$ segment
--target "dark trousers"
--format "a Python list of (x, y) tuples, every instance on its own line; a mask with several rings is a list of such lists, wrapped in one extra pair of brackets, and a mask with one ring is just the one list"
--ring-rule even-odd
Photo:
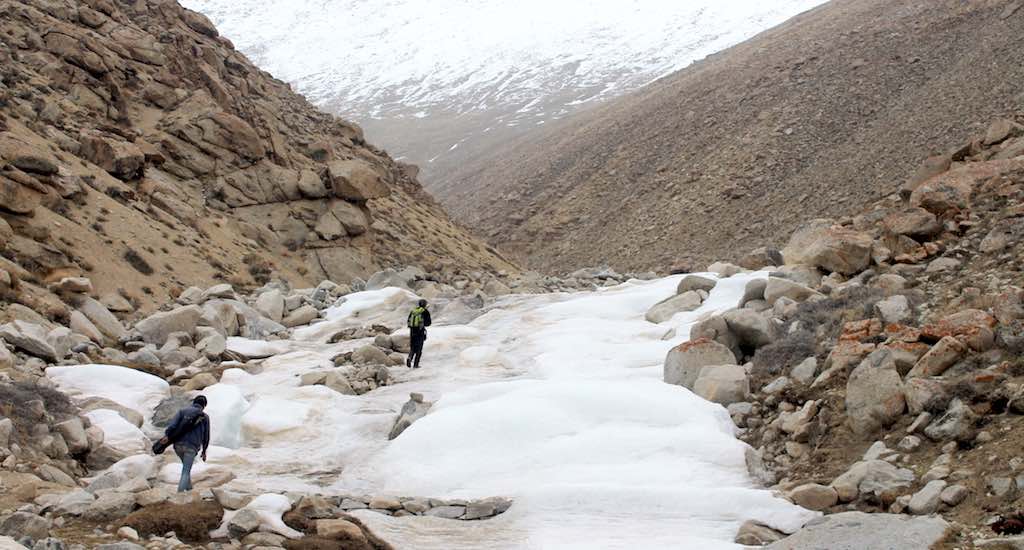
[(410, 344), (411, 350), (407, 360), (407, 366), (418, 369), (423, 350), (423, 347), (426, 339), (426, 335), (425, 331), (417, 331), (413, 330), (410, 335)]

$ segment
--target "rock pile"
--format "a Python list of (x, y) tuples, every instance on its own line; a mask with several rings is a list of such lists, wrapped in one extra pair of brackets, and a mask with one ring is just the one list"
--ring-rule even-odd
[[(1015, 120), (996, 120), (985, 134), (945, 156), (929, 159), (898, 193), (881, 200), (864, 214), (841, 220), (812, 220), (796, 231), (780, 253), (763, 252), (742, 261), (746, 268), (769, 270), (768, 278), (750, 282), (740, 308), (702, 320), (692, 328), (691, 341), (672, 350), (665, 361), (664, 379), (727, 406), (745, 441), (753, 445), (748, 462), (754, 475), (803, 507), (832, 514), (837, 527), (814, 526), (771, 547), (794, 548), (851, 526), (850, 542), (871, 536), (869, 523), (894, 522), (902, 533), (925, 528), (928, 540), (942, 540), (948, 522), (952, 541), (968, 544), (991, 537), (981, 526), (1010, 511), (1018, 494), (1017, 474), (1024, 462), (1010, 436), (1022, 423), (1024, 372), (1019, 367), (1024, 320), (1024, 291), (1019, 286), (1024, 250), (1024, 234), (1014, 229), (1024, 210), (1024, 126)], [(850, 510), (916, 515), (942, 514), (946, 522), (907, 523), (898, 516), (879, 515), (865, 522), (842, 519)], [(773, 542), (762, 526), (748, 526), (736, 540), (758, 545)], [(680, 294), (705, 290), (708, 284), (691, 275), (680, 283)], [(721, 263), (707, 269), (728, 277), (738, 270)]]

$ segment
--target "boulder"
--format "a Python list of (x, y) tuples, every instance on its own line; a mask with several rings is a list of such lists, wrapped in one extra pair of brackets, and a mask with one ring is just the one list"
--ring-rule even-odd
[(704, 338), (683, 343), (668, 352), (663, 369), (663, 378), (666, 383), (682, 386), (692, 390), (695, 383), (703, 367), (717, 365), (727, 365), (736, 363), (736, 357), (729, 348), (717, 342)]
[(832, 272), (847, 275), (855, 275), (870, 266), (873, 243), (872, 237), (868, 234), (846, 229), (832, 228), (821, 235), (806, 252), (806, 257), (810, 265)]
[(816, 291), (806, 286), (794, 281), (776, 277), (769, 277), (766, 282), (766, 286), (764, 292), (764, 299), (768, 304), (773, 306), (781, 298), (785, 297), (797, 302), (802, 302), (812, 297), (821, 294)]
[(283, 318), (285, 306), (285, 301), (284, 296), (280, 290), (274, 289), (260, 294), (255, 303), (255, 309), (268, 318), (276, 322), (281, 322)]
[(926, 515), (935, 513), (938, 509), (941, 502), (941, 495), (943, 491), (947, 486), (947, 482), (942, 480), (934, 480), (928, 482), (923, 488), (913, 495), (908, 506), (910, 513), (916, 515)]
[(135, 494), (110, 491), (100, 494), (97, 498), (81, 516), (88, 521), (104, 522), (116, 520), (123, 518), (132, 512), (136, 505)]
[(258, 510), (246, 508), (236, 512), (227, 523), (227, 532), (234, 538), (240, 538), (259, 529), (263, 521)]
[(944, 337), (919, 359), (909, 373), (909, 377), (923, 377), (940, 376), (950, 367), (957, 363), (968, 352), (967, 347), (956, 338), (951, 336)]
[(744, 367), (737, 365), (714, 365), (703, 367), (693, 385), (693, 392), (706, 400), (726, 406), (730, 404), (746, 401), (750, 396), (750, 389), (748, 377)]
[(60, 433), (66, 443), (71, 454), (76, 455), (88, 451), (90, 447), (89, 442), (83, 422), (80, 418), (76, 417), (59, 423), (54, 426), (57, 432)]
[(817, 374), (818, 363), (816, 357), (809, 357), (792, 368), (789, 375), (791, 379), (805, 385), (812, 382)]
[(0, 175), (0, 207), (7, 211), (17, 214), (30, 214), (40, 205), (42, 196), (39, 192), (11, 179)]
[(85, 159), (118, 178), (124, 180), (134, 180), (141, 177), (145, 166), (145, 156), (142, 150), (135, 144), (91, 133), (83, 134), (80, 144), (79, 154)]
[(357, 159), (334, 161), (328, 164), (328, 174), (333, 192), (336, 197), (353, 201), (364, 201), (386, 197), (390, 195), (390, 190), (373, 166), (364, 161)]
[(117, 341), (125, 336), (127, 332), (121, 323), (117, 318), (108, 308), (98, 301), (88, 297), (82, 297), (76, 301), (76, 308), (83, 314), (108, 338), (113, 341)]
[(40, 325), (16, 319), (11, 322), (0, 326), (0, 337), (10, 345), (29, 354), (51, 362), (55, 362), (62, 359), (67, 350), (61, 354), (50, 338), (50, 332)]
[(928, 340), (938, 340), (947, 336), (954, 336), (974, 350), (982, 352), (987, 351), (993, 346), (995, 339), (994, 327), (998, 324), (996, 318), (984, 311), (973, 309), (967, 309), (943, 318), (937, 323), (926, 325), (920, 328), (922, 337)]
[(93, 287), (90, 279), (83, 277), (63, 277), (57, 282), (49, 285), (49, 289), (53, 292), (63, 295), (80, 294), (87, 294), (93, 292)]
[(910, 204), (924, 209), (938, 216), (949, 215), (969, 207), (975, 190), (981, 183), (1001, 175), (1024, 167), (1024, 159), (967, 163), (931, 178), (914, 189), (910, 196)]
[(751, 353), (758, 348), (765, 346), (775, 341), (779, 335), (779, 328), (768, 316), (749, 309), (736, 309), (725, 312), (722, 316), (729, 330), (736, 338), (740, 349), (747, 353)]
[(763, 546), (783, 539), (786, 534), (759, 523), (752, 520), (748, 520), (742, 524), (734, 540), (735, 543), (747, 546)]
[(730, 349), (737, 358), (742, 357), (743, 353), (740, 348), (738, 338), (730, 330), (722, 315), (714, 315), (694, 324), (691, 329), (689, 335), (690, 341), (695, 341), (701, 339), (708, 339), (719, 343)]
[(291, 328), (308, 324), (319, 317), (319, 312), (314, 306), (306, 304), (299, 307), (287, 315), (281, 322), (284, 327)]
[(179, 307), (170, 311), (153, 314), (136, 324), (135, 330), (139, 332), (145, 342), (159, 345), (163, 345), (171, 333), (178, 332), (192, 333), (203, 314), (203, 309), (195, 305)]
[(905, 515), (855, 512), (842, 512), (813, 520), (793, 535), (767, 546), (767, 550), (800, 550), (817, 549), (840, 550), (880, 550), (927, 549), (943, 540), (950, 525), (940, 517), (910, 517)]
[(64, 494), (63, 494), (54, 506), (54, 512), (58, 514), (78, 516), (86, 512), (95, 500), (94, 495), (83, 489), (76, 489)]
[(902, 415), (906, 407), (901, 378), (891, 354), (886, 350), (877, 350), (866, 357), (850, 375), (847, 385), (845, 404), (849, 423), (854, 432), (860, 435), (867, 435), (884, 426), (890, 425)]
[(942, 230), (942, 226), (934, 214), (922, 208), (911, 208), (891, 214), (883, 220), (883, 226), (890, 232), (896, 235), (903, 235), (917, 239), (927, 239), (939, 234)]
[(389, 434), (388, 439), (392, 440), (396, 438), (404, 431), (415, 422), (427, 414), (433, 403), (424, 401), (422, 394), (416, 393), (412, 393), (409, 400), (403, 406)]
[(352, 203), (342, 200), (332, 202), (331, 206), (321, 216), (318, 227), (322, 222), (332, 226), (336, 223), (339, 230), (334, 238), (347, 235), (353, 237), (366, 233), (370, 227), (371, 220), (367, 211)]
[(407, 289), (411, 289), (411, 285), (413, 278), (406, 273), (397, 271), (389, 268), (375, 273), (367, 280), (365, 290), (378, 290), (390, 287), (395, 287)]
[(368, 546), (366, 536), (358, 525), (347, 520), (343, 519), (317, 519), (315, 525), (317, 536), (329, 539), (360, 542)]
[(740, 301), (740, 307), (745, 307), (751, 302), (764, 301), (767, 284), (766, 280), (762, 278), (757, 278), (749, 281), (745, 286), (743, 296)]
[(720, 277), (727, 278), (742, 272), (742, 268), (736, 265), (726, 262), (716, 262), (707, 267), (707, 271), (716, 274)]
[(958, 398), (954, 398), (945, 413), (930, 424), (924, 430), (924, 434), (933, 441), (969, 441), (973, 432), (973, 425), (977, 415), (965, 404)]
[(43, 539), (49, 536), (49, 531), (52, 526), (52, 522), (48, 519), (28, 512), (16, 512), (0, 519), (0, 535), (8, 535), (19, 538), (24, 537), (29, 537), (36, 540)]
[(863, 495), (877, 495), (905, 488), (913, 484), (916, 478), (913, 471), (898, 467), (886, 461), (877, 459), (863, 461), (855, 463), (844, 473), (838, 477), (829, 485), (837, 491), (840, 502), (850, 502)]
[(385, 351), (373, 345), (364, 345), (353, 351), (351, 358), (353, 364), (361, 366), (382, 365), (386, 366), (391, 364), (391, 359)]
[[(58, 174), (58, 161), (47, 149), (35, 146), (18, 138), (12, 133), (0, 133), (0, 158), (7, 160), (11, 165), (20, 170), (27, 172), (46, 176)], [(6, 206), (7, 202), (0, 202)]]
[(953, 383), (939, 378), (908, 376), (903, 386), (904, 393), (909, 413), (916, 415), (926, 411), (937, 410), (943, 410), (948, 406), (953, 388)]
[(1024, 127), (1011, 120), (1005, 118), (1001, 118), (992, 122), (987, 129), (982, 141), (983, 145), (990, 146), (998, 144), (1010, 138), (1024, 134)]
[(690, 291), (697, 291), (701, 290), (710, 293), (717, 283), (716, 280), (706, 277), (691, 274), (683, 277), (680, 281), (677, 287), (677, 294), (683, 294)]
[(748, 253), (741, 258), (738, 263), (739, 266), (750, 270), (756, 270), (771, 266), (778, 266), (783, 264), (783, 257), (782, 252), (777, 249), (770, 247), (760, 247)]
[(905, 324), (913, 320), (914, 315), (912, 306), (906, 296), (902, 295), (894, 295), (878, 302), (874, 306), (875, 315), (886, 325), (893, 324)]
[(645, 318), (648, 322), (655, 323), (661, 323), (670, 320), (676, 313), (692, 311), (700, 307), (704, 297), (698, 291), (688, 291), (681, 294), (670, 297), (651, 307), (646, 313)]
[(75, 334), (83, 336), (95, 343), (103, 346), (108, 341), (105, 337), (93, 323), (84, 315), (80, 311), (72, 310), (69, 316), (69, 327)]
[(789, 491), (787, 497), (794, 503), (805, 508), (816, 511), (824, 511), (836, 505), (838, 501), (838, 496), (836, 490), (831, 487), (813, 483), (807, 483), (799, 486)]

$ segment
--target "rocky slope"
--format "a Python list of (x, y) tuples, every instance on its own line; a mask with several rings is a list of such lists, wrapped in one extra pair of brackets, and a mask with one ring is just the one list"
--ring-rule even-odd
[[(774, 548), (923, 547), (942, 540), (941, 548), (1015, 548), (1021, 543), (1022, 528), (1018, 508), (1024, 488), (1019, 433), (1024, 417), (1024, 372), (1019, 361), (1024, 334), (1024, 290), (1020, 289), (1024, 243), (1024, 116), (997, 120), (952, 153), (929, 158), (905, 188), (872, 204), (864, 213), (850, 218), (810, 220), (793, 233), (783, 251), (763, 247), (737, 260), (740, 266), (720, 262), (709, 269), (725, 275), (770, 265), (770, 278), (749, 283), (743, 307), (701, 321), (692, 330), (691, 341), (674, 349), (665, 360), (665, 381), (689, 387), (708, 399), (727, 405), (745, 440), (756, 450), (747, 455), (751, 473), (799, 505), (828, 514), (823, 522), (770, 546)], [(694, 307), (715, 281), (688, 275), (680, 284), (675, 309)], [(746, 525), (737, 541), (761, 545), (784, 538), (757, 525)], [(887, 533), (884, 542), (872, 538), (879, 529)], [(877, 514), (869, 519), (854, 512)]]
[(1024, 53), (1024, 10), (1016, 0), (908, 2), (851, 0), (830, 2), (739, 45), (697, 63), (638, 92), (519, 140), (497, 154), (469, 161), (436, 191), (454, 215), (537, 267), (569, 269), (574, 265), (607, 263), (621, 269), (646, 269), (676, 262), (699, 266), (765, 238), (779, 245), (807, 217), (846, 215), (897, 188), (912, 172), (915, 162), (981, 129), (975, 125), (1024, 102), (1024, 69), (1017, 61)]
[(128, 301), (146, 307), (163, 302), (190, 284), (220, 279), (242, 286), (263, 284), (273, 274), (312, 285), (326, 278), (345, 283), (386, 266), (418, 264), (443, 276), (459, 269), (512, 269), (511, 265), (452, 222), (416, 182), (416, 168), (398, 163), (364, 141), (360, 128), (316, 110), (286, 85), (253, 66), (203, 15), (184, 9), (173, 1), (144, 2), (3, 0), (0, 4), (0, 231), (3, 277), (15, 292), (9, 296), (59, 319), (69, 314), (45, 285), (66, 276), (86, 274), (108, 303)]

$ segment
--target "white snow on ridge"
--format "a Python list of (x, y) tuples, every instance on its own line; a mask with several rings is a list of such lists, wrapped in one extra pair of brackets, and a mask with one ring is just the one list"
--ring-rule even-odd
[(541, 100), (557, 96), (563, 108), (628, 92), (824, 2), (820, 0), (528, 0), (509, 2), (502, 0), (292, 0), (272, 2), (261, 0), (182, 0), (185, 6), (207, 14), (224, 34), (261, 67), (294, 84), (313, 101), (359, 120), (368, 118), (423, 117), (432, 112), (465, 113), (502, 105), (524, 111), (502, 121), (506, 124), (552, 107)]

